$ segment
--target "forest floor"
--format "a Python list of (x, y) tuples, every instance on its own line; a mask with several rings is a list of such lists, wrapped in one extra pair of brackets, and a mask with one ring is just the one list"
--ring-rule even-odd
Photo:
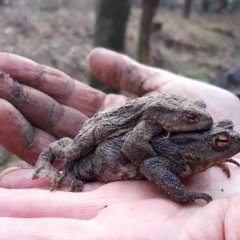
[[(62, 70), (74, 78), (87, 83), (88, 81), (86, 77), (88, 73), (87, 56), (93, 45), (94, 25), (95, 17), (94, 0), (83, 1), (75, 0), (53, 0), (49, 1), (45, 0), (20, 0), (11, 5), (0, 8), (0, 50), (21, 55), (32, 59), (42, 64), (50, 65)], [(180, 10), (170, 11), (159, 7), (154, 22), (163, 24), (161, 30), (157, 29), (153, 32), (151, 42), (152, 52), (150, 64), (159, 67), (167, 69), (186, 76), (210, 82), (216, 79), (223, 74), (226, 70), (239, 64), (240, 56), (240, 14), (230, 14), (226, 13), (218, 14), (209, 14), (193, 13), (189, 20), (183, 19)], [(139, 23), (141, 12), (141, 8), (133, 5), (129, 19), (126, 40), (126, 53), (134, 59), (136, 55), (136, 51)], [(0, 170), (2, 161), (2, 168), (6, 166), (3, 163), (8, 158), (8, 154), (4, 150), (0, 152)]]

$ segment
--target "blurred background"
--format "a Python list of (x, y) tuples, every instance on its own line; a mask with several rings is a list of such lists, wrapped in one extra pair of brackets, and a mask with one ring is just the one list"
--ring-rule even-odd
[[(32, 59), (42, 64), (49, 65), (60, 69), (76, 79), (108, 92), (118, 92), (115, 90), (102, 85), (90, 75), (87, 63), (87, 55), (94, 46), (102, 46), (119, 52), (123, 52), (133, 58), (145, 64), (169, 70), (186, 76), (217, 85), (238, 93), (240, 87), (240, 0), (100, 0), (0, 0), (0, 50), (21, 55)], [(16, 166), (16, 157), (9, 154), (4, 149), (0, 147), (0, 170), (8, 166)]]

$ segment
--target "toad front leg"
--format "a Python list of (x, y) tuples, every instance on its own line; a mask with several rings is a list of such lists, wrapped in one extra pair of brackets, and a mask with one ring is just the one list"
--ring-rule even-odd
[(51, 190), (53, 190), (58, 186), (58, 182), (60, 178), (61, 175), (58, 169), (56, 169), (53, 165), (55, 158), (58, 158), (63, 159), (62, 150), (64, 148), (72, 143), (72, 140), (69, 138), (63, 138), (59, 140), (52, 143), (42, 151), (36, 163), (35, 169), (32, 176), (32, 179), (38, 179), (40, 175), (49, 177), (51, 181)]
[(157, 156), (157, 155), (153, 149), (149, 142), (155, 134), (161, 132), (162, 128), (158, 123), (150, 121), (144, 120), (143, 120), (129, 133), (125, 140), (123, 144), (122, 150), (125, 156), (127, 156), (131, 161), (137, 165), (140, 165), (143, 161), (144, 159), (148, 159)]
[(228, 178), (230, 178), (231, 175), (229, 167), (226, 165), (226, 162), (229, 162), (234, 164), (239, 167), (240, 167), (240, 164), (235, 160), (231, 159), (227, 159), (224, 163), (218, 163), (214, 166), (217, 166), (221, 168)]
[(192, 192), (187, 189), (186, 188), (177, 176), (171, 171), (170, 167), (171, 162), (167, 159), (162, 157), (155, 157), (143, 161), (143, 162), (140, 167), (140, 170), (148, 180), (156, 184), (158, 188), (166, 194), (172, 199), (177, 202), (188, 203), (188, 202), (192, 202), (196, 199), (202, 199), (206, 201), (206, 202), (210, 202), (212, 199), (208, 194), (204, 193)]
[(32, 177), (32, 179), (38, 179), (40, 175), (49, 177), (51, 182), (51, 188), (49, 189), (53, 190), (55, 188), (57, 180), (60, 176), (60, 172), (54, 167), (53, 168), (52, 163), (55, 158), (51, 151), (49, 151), (46, 147), (40, 155), (36, 163), (34, 171)]

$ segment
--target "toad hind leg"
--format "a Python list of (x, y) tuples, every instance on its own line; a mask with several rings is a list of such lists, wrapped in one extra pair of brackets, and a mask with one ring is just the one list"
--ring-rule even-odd
[(207, 203), (211, 201), (213, 199), (208, 194), (204, 193), (192, 192), (186, 189), (186, 188), (180, 180), (170, 169), (170, 163), (168, 159), (160, 157), (155, 157), (148, 159), (144, 160), (144, 161), (140, 167), (140, 170), (148, 180), (156, 184), (158, 188), (164, 192), (166, 194), (172, 199), (175, 201), (179, 202), (184, 203), (192, 202), (197, 199), (202, 199), (206, 201)]

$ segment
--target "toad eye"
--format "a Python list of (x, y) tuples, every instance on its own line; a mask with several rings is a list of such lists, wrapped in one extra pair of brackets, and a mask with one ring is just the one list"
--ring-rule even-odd
[(184, 118), (187, 122), (188, 121), (192, 123), (196, 122), (197, 118), (197, 113), (193, 111), (189, 110), (185, 110), (187, 111), (184, 111)]
[(226, 133), (222, 133), (220, 134), (213, 139), (214, 140), (213, 143), (213, 147), (217, 149), (218, 150), (225, 150), (229, 145), (230, 139), (230, 135)]

